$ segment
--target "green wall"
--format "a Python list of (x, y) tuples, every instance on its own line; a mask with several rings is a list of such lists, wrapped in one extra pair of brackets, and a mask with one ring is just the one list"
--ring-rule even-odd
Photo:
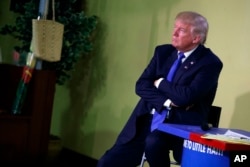
[[(138, 100), (138, 98), (135, 94), (135, 83), (152, 56), (155, 45), (170, 42), (173, 23), (173, 19), (178, 12), (184, 10), (193, 10), (199, 12), (208, 18), (210, 28), (206, 46), (211, 48), (221, 59), (224, 63), (224, 67), (220, 77), (218, 91), (213, 105), (223, 106), (220, 123), (220, 127), (231, 128), (237, 128), (250, 131), (250, 124), (248, 120), (250, 113), (248, 110), (250, 107), (250, 79), (249, 75), (250, 71), (249, 39), (250, 33), (250, 0), (244, 0), (239, 1), (231, 0), (188, 0), (184, 1), (176, 0), (128, 0), (124, 1), (112, 0), (92, 0), (87, 3), (87, 8), (90, 15), (94, 14), (100, 16), (100, 30), (96, 37), (95, 50), (89, 59), (82, 60), (78, 63), (72, 79), (65, 86), (57, 86), (51, 125), (51, 133), (60, 136), (62, 140), (63, 146), (97, 159), (113, 144), (117, 136), (124, 125)], [(5, 51), (8, 46), (2, 36), (0, 36), (0, 46), (5, 56), (10, 53)], [(3, 13), (1, 0), (0, 23), (2, 24)]]
[[(0, 47), (2, 59), (3, 62), (8, 62), (12, 63), (12, 53), (14, 44), (18, 42), (16, 39), (6, 36), (4, 36), (0, 35)], [(10, 8), (10, 0), (4, 0), (0, 1), (0, 26), (2, 26), (6, 24), (11, 24), (15, 22), (15, 18), (17, 15), (9, 10)]]
[(188, 0), (184, 1), (176, 0), (158, 0), (154, 1), (144, 0), (131, 0), (123, 1), (111, 0), (107, 1), (99, 0), (89, 1), (89, 11), (100, 16), (106, 32), (106, 36), (103, 45), (102, 55), (106, 61), (106, 84), (100, 91), (100, 95), (95, 98), (95, 101), (88, 111), (87, 121), (82, 121), (82, 134), (86, 134), (86, 138), (78, 137), (80, 145), (77, 150), (92, 157), (99, 158), (114, 142), (117, 136), (125, 123), (138, 99), (134, 92), (134, 86), (137, 79), (151, 58), (153, 51), (155, 45), (170, 42), (174, 16), (180, 11), (185, 10), (194, 10), (206, 16), (210, 24), (209, 34), (206, 46), (212, 48), (215, 53), (223, 60), (224, 66), (219, 83), (218, 92), (214, 104), (223, 107), (220, 124), (220, 127), (245, 129), (250, 131), (250, 124), (247, 119), (250, 115), (247, 108), (250, 108), (250, 79), (249, 75), (250, 69), (248, 62), (250, 62), (249, 47), (249, 35), (250, 21), (249, 17), (250, 11), (250, 5), (248, 0), (234, 1), (236, 0)]

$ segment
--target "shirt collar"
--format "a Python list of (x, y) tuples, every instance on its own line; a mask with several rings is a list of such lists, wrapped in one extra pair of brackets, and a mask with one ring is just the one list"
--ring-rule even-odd
[[(185, 58), (183, 58), (182, 62), (184, 62), (195, 50), (198, 46), (193, 49), (189, 51), (185, 52), (184, 51)], [(180, 52), (179, 50), (178, 53)]]

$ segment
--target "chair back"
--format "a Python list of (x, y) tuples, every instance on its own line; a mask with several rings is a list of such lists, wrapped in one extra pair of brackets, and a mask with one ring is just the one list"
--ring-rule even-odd
[(208, 123), (214, 125), (212, 126), (217, 128), (219, 125), (219, 124), (221, 113), (222, 108), (218, 106), (211, 106), (210, 109), (208, 116)]

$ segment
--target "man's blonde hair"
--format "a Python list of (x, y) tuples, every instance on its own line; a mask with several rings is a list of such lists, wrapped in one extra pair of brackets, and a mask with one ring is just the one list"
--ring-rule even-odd
[(206, 42), (207, 35), (208, 31), (208, 24), (207, 19), (200, 14), (192, 11), (185, 11), (178, 13), (175, 19), (175, 20), (179, 19), (192, 26), (192, 30), (191, 28), (192, 33), (200, 35), (201, 38), (200, 43), (203, 44)]

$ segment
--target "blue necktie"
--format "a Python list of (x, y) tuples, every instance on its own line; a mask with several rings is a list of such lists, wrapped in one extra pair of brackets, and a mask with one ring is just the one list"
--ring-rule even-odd
[[(152, 131), (158, 128), (158, 125), (164, 121), (167, 116), (168, 118), (169, 114), (169, 110), (164, 110), (160, 113), (156, 111), (154, 112), (151, 126), (151, 131)], [(179, 52), (178, 55), (178, 59), (176, 59), (172, 66), (171, 67), (171, 68), (167, 76), (167, 80), (170, 82), (171, 82), (177, 70), (182, 63), (182, 60), (185, 56), (183, 52)]]

